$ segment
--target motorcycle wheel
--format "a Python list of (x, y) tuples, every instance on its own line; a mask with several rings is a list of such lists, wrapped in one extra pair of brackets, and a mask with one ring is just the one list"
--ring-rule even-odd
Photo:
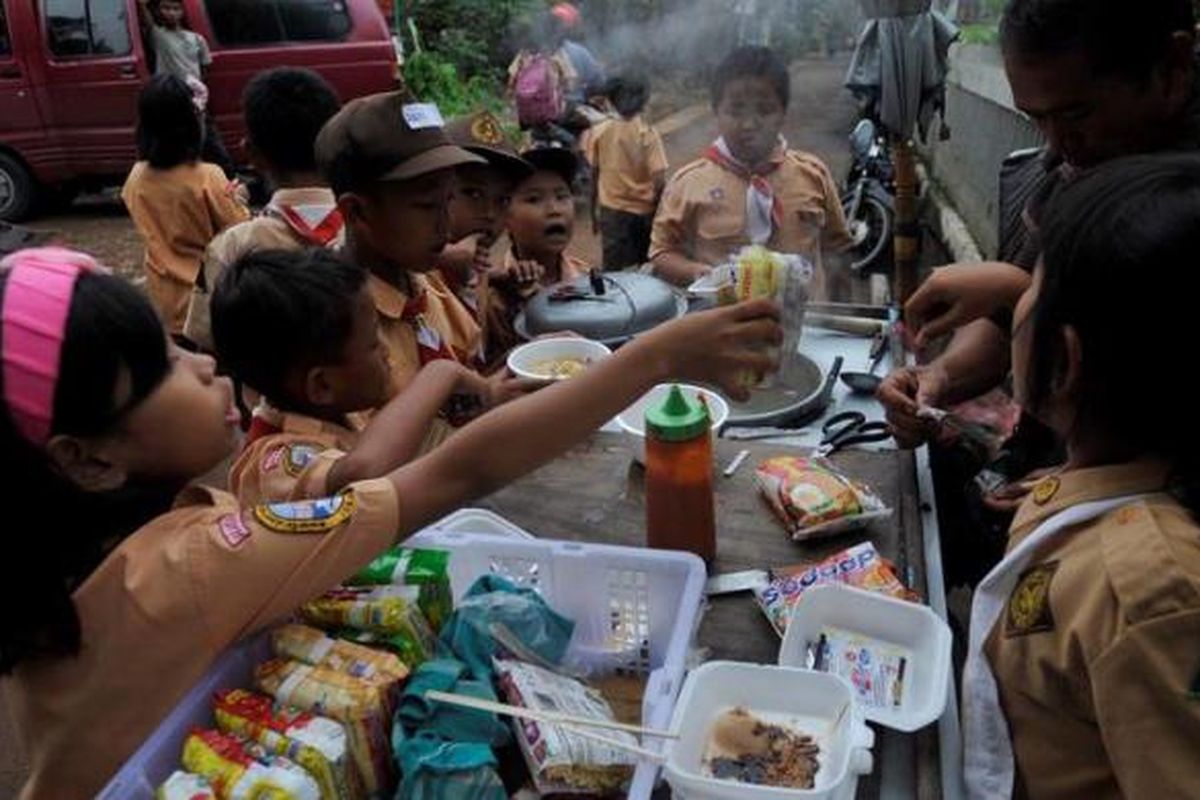
[[(861, 199), (856, 218), (846, 220), (855, 244), (851, 251), (853, 260), (849, 266), (854, 273), (862, 273), (879, 263), (884, 258), (891, 243), (893, 224), (893, 213), (885, 204), (875, 197), (868, 195)], [(852, 198), (847, 197), (843, 204), (848, 213)]]

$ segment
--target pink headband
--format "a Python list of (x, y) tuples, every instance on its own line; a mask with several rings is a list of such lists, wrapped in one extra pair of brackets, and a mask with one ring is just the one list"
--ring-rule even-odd
[(8, 275), (0, 317), (4, 390), (4, 400), (19, 432), (32, 444), (42, 448), (48, 441), (52, 425), (55, 391), (58, 379), (62, 346), (75, 283), (83, 272), (105, 272), (90, 256), (66, 249), (50, 247), (19, 251), (0, 262), (0, 270), (8, 270)]

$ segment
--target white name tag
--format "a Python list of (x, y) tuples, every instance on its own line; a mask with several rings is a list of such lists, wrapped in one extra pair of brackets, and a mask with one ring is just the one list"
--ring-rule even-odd
[(436, 104), (418, 103), (416, 104), (407, 104), (403, 106), (403, 115), (406, 123), (413, 130), (444, 127), (444, 120)]

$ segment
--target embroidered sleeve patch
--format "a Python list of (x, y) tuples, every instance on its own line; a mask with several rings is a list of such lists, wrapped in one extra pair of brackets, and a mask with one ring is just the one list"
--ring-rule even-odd
[(281, 468), (290, 476), (294, 477), (299, 476), (326, 447), (317, 442), (293, 442), (288, 444), (281, 444), (267, 451), (262, 460), (261, 467), (264, 472), (270, 472)]
[(240, 514), (230, 514), (220, 518), (217, 523), (219, 533), (228, 546), (233, 549), (240, 547), (251, 535), (251, 530), (247, 525)]
[(1050, 600), (1050, 587), (1059, 562), (1054, 561), (1037, 565), (1025, 571), (1021, 576), (1010, 597), (1006, 615), (1005, 634), (1008, 638), (1034, 633), (1054, 630), (1054, 620)]
[(347, 493), (328, 498), (287, 503), (268, 504), (256, 507), (254, 513), (256, 520), (267, 529), (279, 533), (325, 533), (336, 529), (352, 518), (356, 508), (356, 500), (353, 494)]

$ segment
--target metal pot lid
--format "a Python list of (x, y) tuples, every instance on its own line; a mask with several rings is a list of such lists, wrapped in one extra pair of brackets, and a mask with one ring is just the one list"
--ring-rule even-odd
[(572, 331), (587, 338), (606, 343), (619, 343), (682, 315), (687, 312), (687, 299), (669, 284), (650, 275), (636, 272), (599, 273), (542, 290), (527, 303), (516, 324), (518, 332), (529, 338), (562, 331)]

